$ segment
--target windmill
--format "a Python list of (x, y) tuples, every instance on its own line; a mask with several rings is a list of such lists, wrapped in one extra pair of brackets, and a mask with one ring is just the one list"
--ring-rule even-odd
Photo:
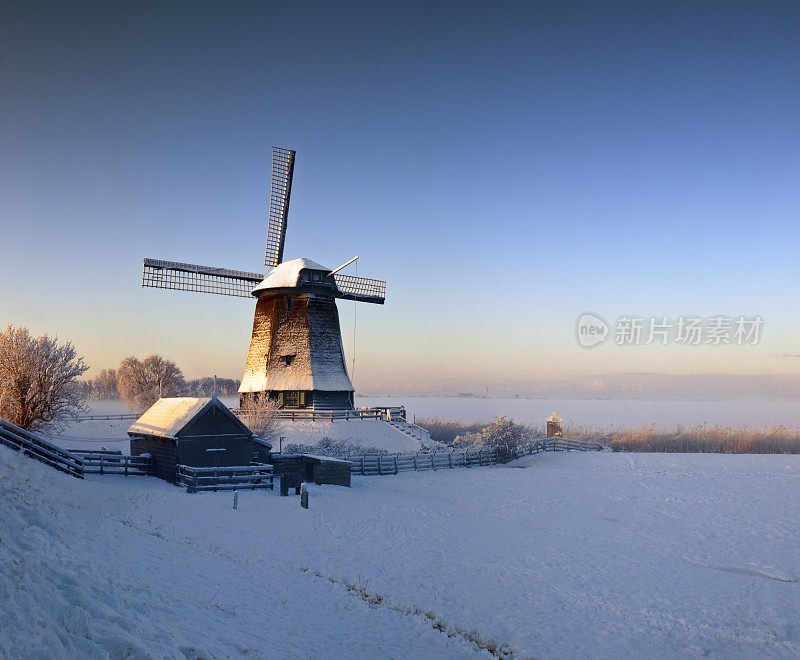
[(385, 281), (343, 274), (339, 272), (358, 257), (333, 270), (305, 258), (283, 261), (283, 254), (295, 157), (293, 150), (273, 146), (273, 164), (265, 258), (266, 274), (144, 258), (142, 286), (257, 299), (250, 346), (240, 392), (241, 403), (267, 395), (286, 407), (308, 407), (316, 409), (353, 408), (353, 388), (345, 363), (336, 299), (383, 304), (385, 299)]

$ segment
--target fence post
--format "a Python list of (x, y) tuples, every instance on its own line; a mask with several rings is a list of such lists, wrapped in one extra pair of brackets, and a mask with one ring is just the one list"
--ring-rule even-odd
[(103, 456), (104, 455), (100, 454), (100, 472), (99, 472), (102, 476), (104, 473), (104, 461)]
[(124, 468), (124, 472), (125, 476), (128, 476), (129, 457), (125, 456), (124, 458), (123, 456)]
[(434, 452), (431, 456), (431, 466), (433, 471), (436, 471), (435, 460), (435, 456), (436, 452), (434, 450)]
[(416, 471), (418, 470), (417, 459), (417, 453), (415, 452), (413, 460), (413, 463), (414, 471)]
[(399, 474), (398, 473), (398, 456), (399, 455), (395, 454), (394, 461), (395, 471), (395, 475)]
[(452, 470), (453, 469), (452, 456), (452, 452), (450, 452), (449, 454), (448, 452), (449, 466)]

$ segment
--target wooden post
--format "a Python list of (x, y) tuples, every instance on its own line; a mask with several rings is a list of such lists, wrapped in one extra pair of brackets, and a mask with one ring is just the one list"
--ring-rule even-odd
[(125, 476), (128, 476), (128, 468), (129, 460), (127, 456), (123, 457), (124, 467), (124, 472)]
[(307, 509), (309, 508), (309, 498), (306, 484), (304, 481), (300, 486), (300, 503), (302, 508)]
[(452, 470), (453, 467), (452, 458), (452, 453), (451, 451), (448, 455), (449, 462), (449, 466)]
[(435, 462), (435, 451), (431, 456), (431, 464), (432, 470), (436, 471)]
[(238, 491), (234, 490), (233, 508), (234, 510), (238, 509)]
[(394, 459), (395, 475), (399, 474), (398, 473), (398, 456), (399, 455), (395, 454)]
[(100, 474), (103, 475), (104, 473), (104, 459), (102, 454), (100, 454)]

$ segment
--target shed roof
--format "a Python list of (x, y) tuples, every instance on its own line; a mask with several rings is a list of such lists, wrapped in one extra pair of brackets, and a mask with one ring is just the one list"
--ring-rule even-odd
[(307, 258), (300, 258), (284, 262), (275, 267), (265, 278), (265, 279), (252, 290), (251, 294), (257, 296), (263, 291), (271, 289), (288, 288), (293, 288), (299, 286), (299, 277), (300, 271), (304, 269), (322, 271), (330, 274), (331, 269), (321, 265)]
[(175, 438), (188, 424), (209, 407), (215, 407), (222, 410), (240, 425), (243, 431), (250, 432), (244, 424), (217, 398), (173, 397), (175, 398), (161, 398), (130, 426), (127, 432), (133, 435), (141, 434), (169, 438)]
[(344, 464), (353, 465), (352, 461), (347, 460), (333, 457), (304, 453), (306, 454), (301, 454), (302, 457), (315, 461), (321, 462), (340, 463)]

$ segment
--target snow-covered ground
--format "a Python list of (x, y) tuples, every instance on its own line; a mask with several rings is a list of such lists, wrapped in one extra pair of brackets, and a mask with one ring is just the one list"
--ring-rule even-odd
[[(420, 447), (418, 440), (387, 423), (378, 420), (356, 420), (316, 421), (285, 421), (280, 424), (276, 434), (275, 446), (278, 447), (277, 437), (283, 437), (283, 446), (293, 444), (315, 445), (325, 438), (356, 446), (381, 449), (390, 452), (417, 452)], [(59, 434), (49, 434), (50, 440), (67, 449), (98, 449), (102, 448), (129, 453), (130, 447), (126, 431), (134, 420), (96, 419), (73, 424)], [(120, 401), (91, 401), (90, 415), (116, 415), (128, 413), (127, 405)], [(239, 404), (235, 397), (220, 397), (231, 408)]]
[[(338, 420), (333, 422), (315, 421), (288, 421), (281, 424), (276, 432), (277, 437), (283, 437), (283, 447), (291, 443), (307, 445), (316, 445), (325, 438), (363, 447), (381, 449), (393, 453), (415, 452), (420, 449), (419, 441), (386, 422), (365, 419), (363, 420)], [(274, 441), (276, 451), (279, 443)]]
[(156, 479), (97, 475), (80, 482), (0, 447), (0, 656), (16, 657), (220, 657), (488, 657), (488, 649), (501, 648), (514, 657), (756, 657), (800, 654), (800, 456), (760, 455), (565, 453), (539, 455), (498, 467), (354, 478), (353, 488), (311, 486), (311, 510), (301, 510), (296, 497), (281, 498), (271, 492), (241, 492), (238, 510), (232, 510), (232, 493), (189, 494)]

